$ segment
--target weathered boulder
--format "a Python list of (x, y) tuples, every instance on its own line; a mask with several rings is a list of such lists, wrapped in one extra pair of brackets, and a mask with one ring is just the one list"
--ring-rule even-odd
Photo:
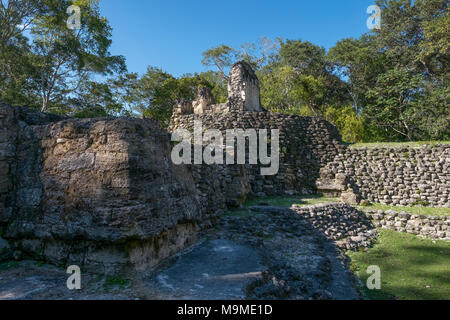
[(349, 190), (348, 191), (341, 193), (341, 198), (343, 202), (352, 205), (356, 205), (360, 202), (358, 202), (358, 198), (356, 194), (353, 191)]
[(228, 102), (232, 110), (241, 111), (251, 111), (258, 112), (263, 111), (260, 101), (260, 90), (259, 81), (251, 66), (247, 62), (239, 61), (233, 65), (230, 71), (228, 85)]
[(194, 239), (196, 230), (208, 220), (200, 206), (192, 174), (186, 167), (173, 165), (170, 158), (171, 146), (169, 136), (154, 120), (129, 118), (89, 119), (67, 119), (53, 123), (30, 126), (18, 116), (22, 110), (8, 108), (10, 121), (2, 129), (3, 136), (15, 136), (13, 147), (1, 146), (0, 155), (8, 154), (9, 180), (5, 203), (8, 210), (0, 215), (0, 227), (4, 229), (3, 237), (8, 240), (14, 251), (22, 252), (22, 257), (38, 258), (58, 264), (77, 264), (98, 272), (116, 271), (130, 265), (138, 269), (151, 266), (182, 249)]

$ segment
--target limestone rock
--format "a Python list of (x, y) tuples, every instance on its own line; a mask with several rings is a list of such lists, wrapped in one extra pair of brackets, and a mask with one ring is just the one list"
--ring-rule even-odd
[(341, 192), (341, 197), (342, 201), (348, 204), (353, 205), (357, 205), (358, 203), (357, 195), (353, 192), (351, 191), (347, 191), (342, 193)]
[(248, 111), (259, 112), (263, 111), (260, 101), (260, 90), (259, 81), (251, 66), (247, 62), (239, 61), (233, 65), (230, 71), (228, 85), (228, 101), (232, 110), (243, 111)]
[(190, 114), (194, 112), (192, 103), (191, 103), (187, 101), (183, 101), (179, 103), (178, 103), (174, 109), (174, 114), (179, 115), (181, 115)]
[[(149, 119), (118, 118), (82, 119), (65, 119), (61, 121), (40, 123), (31, 116), (30, 125), (17, 115), (26, 111), (19, 108), (8, 108), (8, 116), (1, 119), (3, 132), (15, 137), (12, 147), (0, 146), (0, 155), (9, 152), (5, 162), (10, 166), (9, 173), (0, 179), (6, 178), (8, 188), (0, 192), (5, 201), (0, 209), (0, 227), (3, 231), (3, 237), (9, 241), (13, 251), (22, 252), (24, 257), (40, 259), (58, 264), (70, 263), (95, 269), (99, 272), (107, 272), (109, 268), (116, 270), (128, 265), (143, 267), (150, 266), (175, 253), (191, 242), (199, 225), (207, 221), (198, 199), (198, 193), (192, 175), (186, 167), (173, 165), (170, 156), (172, 147), (169, 134), (160, 128), (158, 123)], [(36, 252), (41, 252), (42, 256), (36, 256)]]
[(196, 114), (202, 114), (207, 111), (211, 109), (210, 107), (215, 104), (215, 101), (210, 89), (207, 87), (199, 87), (196, 99), (192, 102), (193, 112)]

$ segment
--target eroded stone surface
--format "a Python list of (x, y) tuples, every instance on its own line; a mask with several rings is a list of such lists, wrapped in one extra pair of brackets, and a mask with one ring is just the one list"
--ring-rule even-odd
[(251, 66), (246, 61), (239, 61), (232, 66), (230, 71), (228, 85), (228, 99), (231, 110), (242, 111), (261, 112), (262, 111), (260, 100), (260, 92), (259, 81)]
[(262, 255), (256, 250), (225, 239), (206, 240), (174, 258), (172, 262), (167, 262), (170, 266), (150, 278), (148, 285), (151, 291), (157, 292), (166, 298), (173, 299), (219, 299), (232, 300), (245, 298), (245, 287), (250, 280), (261, 276), (262, 271), (266, 269), (262, 262)]
[(2, 136), (8, 139), (7, 145), (0, 149), (3, 156), (0, 161), (8, 170), (1, 171), (0, 181), (6, 181), (4, 189), (0, 190), (2, 210), (0, 214), (0, 230), (4, 238), (8, 240), (17, 258), (43, 259), (56, 264), (70, 264), (89, 265), (98, 272), (112, 272), (126, 266), (133, 266), (140, 269), (151, 266), (185, 247), (195, 239), (196, 229), (210, 220), (201, 208), (191, 173), (184, 167), (174, 166), (170, 160), (171, 145), (168, 133), (162, 130), (155, 121), (129, 118), (89, 119), (63, 119), (42, 115), (19, 108), (6, 107), (1, 109), (5, 115), (0, 119)]
[(196, 114), (201, 114), (211, 109), (211, 106), (215, 104), (215, 101), (210, 89), (202, 86), (198, 90), (197, 96), (195, 100), (192, 103), (193, 108), (193, 112)]

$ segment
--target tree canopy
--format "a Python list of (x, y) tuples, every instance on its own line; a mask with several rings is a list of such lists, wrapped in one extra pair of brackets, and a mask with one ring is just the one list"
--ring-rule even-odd
[[(303, 39), (260, 38), (254, 43), (245, 43), (235, 48), (224, 43), (204, 51), (201, 62), (209, 71), (175, 77), (159, 67), (150, 66), (143, 75), (127, 72), (124, 57), (111, 55), (110, 51), (112, 30), (106, 18), (100, 15), (98, 0), (0, 0), (0, 100), (11, 104), (28, 106), (45, 111), (80, 117), (115, 116), (119, 115), (152, 117), (164, 126), (168, 124), (174, 105), (180, 102), (193, 100), (199, 87), (209, 86), (217, 103), (226, 102), (228, 73), (233, 62), (243, 59), (252, 65), (260, 80), (262, 105), (271, 111), (323, 117), (336, 125), (347, 142), (363, 141), (450, 140), (450, 70), (450, 12), (448, 0), (375, 0), (381, 11), (381, 25), (357, 38), (343, 38), (328, 50)], [(77, 13), (71, 6), (79, 7), (79, 25), (70, 25), (67, 19)]]

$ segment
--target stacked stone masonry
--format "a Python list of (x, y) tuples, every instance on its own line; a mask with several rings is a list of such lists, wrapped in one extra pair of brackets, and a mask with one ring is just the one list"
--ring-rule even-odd
[(450, 207), (450, 144), (436, 145), (425, 145), (421, 147), (397, 148), (382, 147), (378, 148), (347, 148), (336, 156), (334, 160), (321, 169), (321, 177), (319, 181), (319, 189), (333, 189), (338, 193), (345, 190), (350, 190), (361, 200), (366, 200), (371, 202), (395, 205), (418, 205), (442, 207)]
[(302, 218), (310, 222), (314, 228), (319, 230), (330, 240), (334, 241), (338, 247), (347, 250), (356, 250), (360, 247), (370, 247), (378, 235), (375, 226), (363, 212), (347, 204), (340, 203), (334, 204), (321, 204), (313, 206), (292, 206), (291, 209)]
[(450, 216), (439, 216), (417, 215), (407, 213), (403, 211), (399, 212), (391, 210), (384, 211), (382, 210), (367, 210), (366, 214), (373, 222), (374, 226), (401, 232), (405, 232), (427, 238), (450, 241)]
[[(264, 176), (260, 174), (260, 165), (242, 165), (245, 169), (242, 178), (249, 179), (241, 184), (250, 184), (249, 194), (260, 196), (306, 194), (316, 193), (316, 181), (319, 176), (320, 168), (325, 165), (344, 150), (345, 146), (341, 144), (339, 133), (335, 127), (326, 121), (318, 118), (267, 112), (244, 112), (234, 111), (227, 113), (220, 113), (208, 112), (203, 114), (173, 115), (169, 127), (169, 132), (181, 128), (194, 132), (194, 121), (202, 121), (203, 130), (212, 129), (220, 130), (225, 137), (227, 129), (267, 129), (270, 137), (270, 129), (279, 129), (280, 168), (278, 174), (271, 176)], [(217, 165), (223, 167), (222, 174), (228, 182), (236, 179), (234, 174), (228, 174), (228, 170), (234, 170), (235, 165)], [(211, 183), (206, 176), (199, 175), (196, 183), (205, 184)], [(240, 197), (245, 200), (246, 195)], [(199, 165), (191, 165), (195, 168)]]

